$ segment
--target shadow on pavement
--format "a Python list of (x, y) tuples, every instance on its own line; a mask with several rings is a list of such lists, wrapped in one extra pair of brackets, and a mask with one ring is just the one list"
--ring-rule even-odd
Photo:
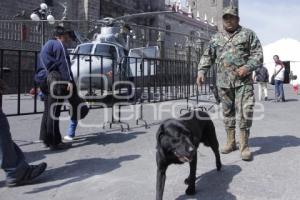
[(268, 102), (281, 103), (294, 102), (300, 101), (297, 99), (286, 99), (285, 102), (278, 102), (274, 101), (277, 99), (273, 98), (268, 98)]
[(72, 142), (72, 148), (77, 148), (83, 146), (92, 145), (90, 144), (106, 145), (122, 143), (126, 142), (133, 139), (136, 139), (138, 135), (144, 134), (148, 132), (144, 132), (140, 131), (142, 132), (136, 132), (124, 133), (120, 132), (114, 133), (99, 133), (91, 134), (87, 136), (80, 137)]
[(288, 135), (284, 135), (286, 136), (279, 136), (259, 137), (251, 138), (249, 139), (250, 145), (250, 147), (259, 147), (261, 148), (253, 152), (254, 155), (267, 154), (277, 152), (283, 149), (284, 148), (292, 147), (296, 147), (300, 146), (300, 138), (298, 138), (294, 136)]
[(25, 157), (27, 162), (29, 163), (45, 159), (46, 158), (45, 154), (49, 154), (51, 153), (50, 150), (42, 150), (40, 151), (24, 152)]
[[(139, 135), (146, 133), (147, 132), (138, 132), (122, 133), (116, 132), (118, 133), (100, 133), (90, 134), (86, 136), (81, 136), (77, 139), (72, 142), (72, 147), (69, 149), (78, 148), (84, 146), (96, 144), (101, 145), (108, 145), (112, 144), (123, 143), (136, 138)], [(24, 152), (26, 159), (29, 163), (41, 160), (47, 157), (44, 155), (63, 153), (70, 149), (61, 150), (52, 151), (47, 148), (42, 149), (44, 150), (28, 152)]]
[(26, 193), (28, 194), (32, 194), (41, 192), (53, 189), (69, 184), (82, 181), (82, 180), (90, 178), (97, 175), (102, 175), (110, 172), (121, 167), (122, 162), (134, 160), (140, 157), (140, 155), (125, 155), (127, 156), (122, 156), (118, 158), (105, 159), (101, 158), (96, 158), (76, 160), (71, 162), (67, 162), (65, 166), (57, 168), (46, 170), (45, 175), (38, 182), (50, 182), (57, 181), (61, 182), (50, 185), (32, 189), (34, 190)]
[(232, 182), (234, 176), (235, 176), (242, 171), (241, 167), (237, 165), (223, 165), (223, 169), (219, 172), (215, 170), (213, 170), (202, 175), (198, 177), (197, 176), (196, 185), (196, 194), (193, 196), (182, 195), (175, 199), (178, 200), (194, 199), (213, 200), (234, 200), (238, 199), (232, 194), (228, 191), (230, 183)]
[(298, 99), (286, 99), (286, 102), (293, 102), (300, 101)]

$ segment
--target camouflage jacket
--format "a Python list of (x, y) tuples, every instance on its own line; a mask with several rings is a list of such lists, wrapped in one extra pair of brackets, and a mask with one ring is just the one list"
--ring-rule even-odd
[[(237, 30), (230, 36), (229, 34), (224, 32), (220, 32), (214, 35), (209, 43), (207, 48), (203, 54), (201, 58), (200, 62), (198, 66), (199, 73), (206, 73), (212, 65), (216, 64), (217, 78), (217, 86), (224, 88), (233, 88), (238, 87), (245, 84), (253, 84), (251, 72), (263, 64), (263, 53), (261, 45), (259, 40), (254, 32), (250, 30), (243, 27), (239, 26)], [(242, 78), (237, 76), (233, 71), (242, 66), (244, 66), (249, 69), (249, 74)]]

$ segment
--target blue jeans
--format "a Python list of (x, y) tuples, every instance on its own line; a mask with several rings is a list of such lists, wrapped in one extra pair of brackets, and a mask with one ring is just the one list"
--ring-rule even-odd
[(44, 101), (45, 97), (45, 94), (41, 91), (39, 91), (38, 96), (41, 101)]
[(285, 100), (283, 85), (283, 81), (279, 80), (275, 80), (275, 96), (276, 100)]
[(0, 162), (1, 168), (5, 171), (7, 179), (7, 181), (12, 182), (19, 180), (22, 178), (29, 166), (25, 159), (24, 155), (20, 148), (14, 143), (11, 136), (9, 124), (7, 119), (1, 108), (0, 109)]
[(67, 135), (71, 137), (75, 137), (75, 131), (77, 127), (78, 123), (78, 121), (76, 120), (72, 120), (71, 118), (67, 133)]

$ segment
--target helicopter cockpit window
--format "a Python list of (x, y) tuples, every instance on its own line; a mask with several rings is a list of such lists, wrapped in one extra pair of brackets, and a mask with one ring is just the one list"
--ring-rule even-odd
[[(93, 45), (94, 44), (82, 44), (84, 45), (80, 45), (76, 48), (74, 53), (71, 59), (72, 60), (76, 59), (78, 58), (78, 54), (91, 54), (92, 49)], [(80, 57), (85, 57), (84, 55), (80, 55)]]
[(82, 45), (78, 46), (77, 52), (75, 53), (80, 54), (91, 54), (92, 49), (93, 45), (94, 44), (84, 44), (86, 45)]
[(115, 47), (111, 45), (98, 44), (96, 47), (95, 52), (96, 55), (99, 55), (107, 57), (112, 57), (116, 59), (117, 59), (117, 52)]

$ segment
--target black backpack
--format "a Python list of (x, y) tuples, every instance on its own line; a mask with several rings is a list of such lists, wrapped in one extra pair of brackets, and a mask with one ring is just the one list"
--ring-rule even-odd
[(256, 81), (259, 82), (268, 82), (269, 78), (268, 70), (264, 67), (261, 67), (259, 68), (255, 71), (256, 75)]

